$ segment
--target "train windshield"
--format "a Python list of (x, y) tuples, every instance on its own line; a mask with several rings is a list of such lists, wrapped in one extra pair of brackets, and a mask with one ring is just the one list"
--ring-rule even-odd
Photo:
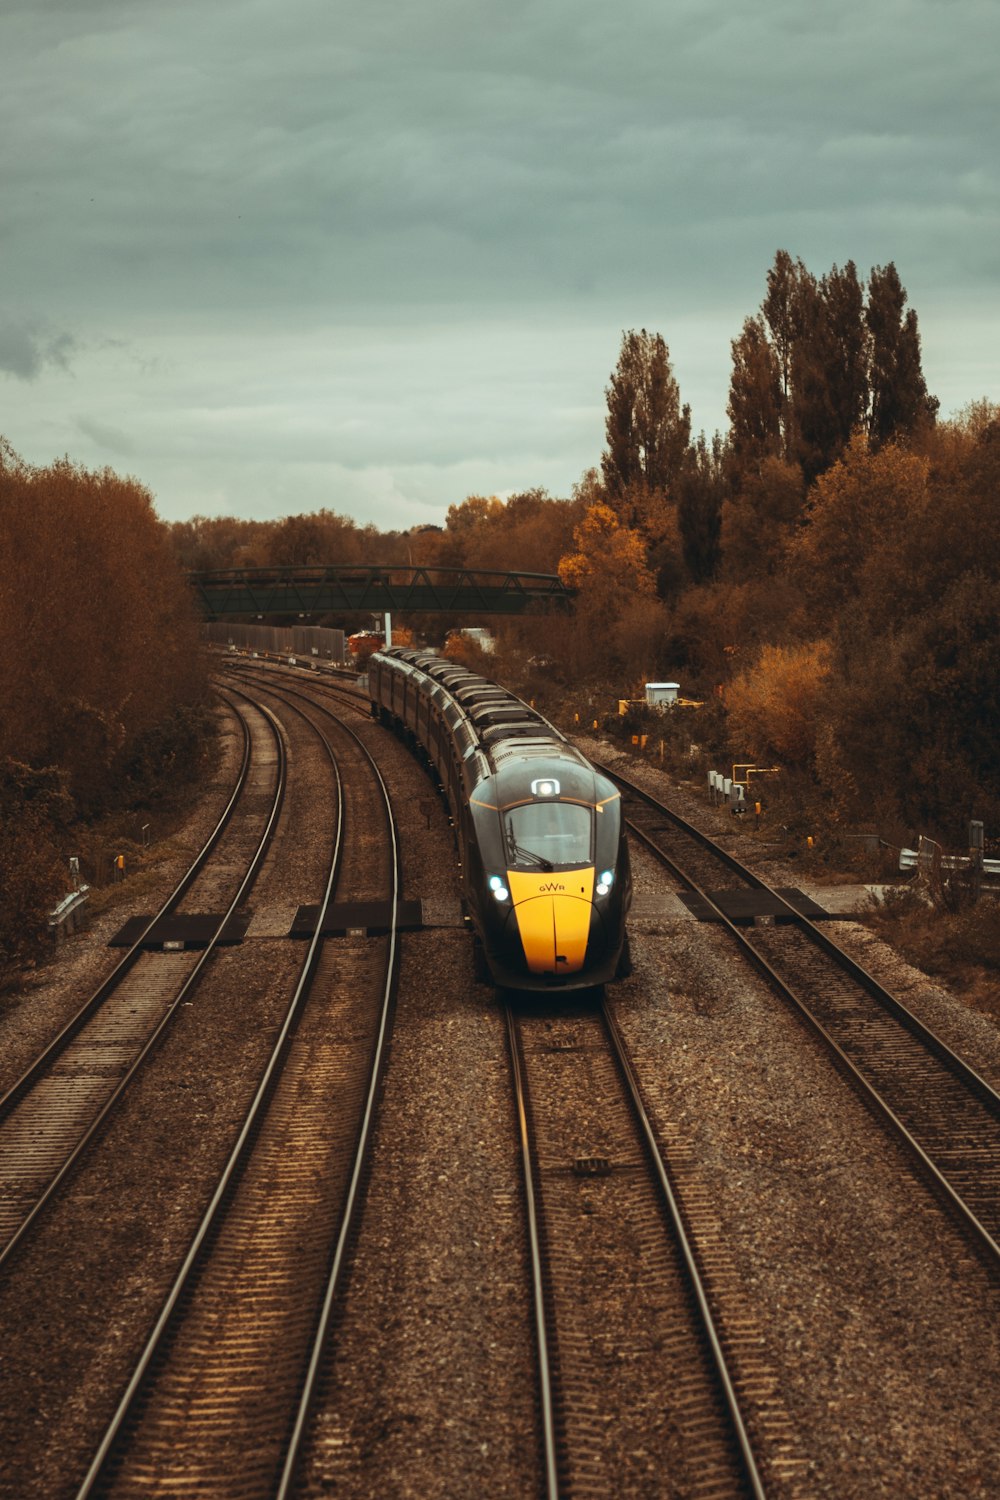
[(560, 866), (573, 865), (578, 866), (592, 864), (592, 810), (586, 807), (554, 801), (540, 801), (512, 808), (503, 815), (503, 822), (507, 857), (510, 866), (547, 870)]

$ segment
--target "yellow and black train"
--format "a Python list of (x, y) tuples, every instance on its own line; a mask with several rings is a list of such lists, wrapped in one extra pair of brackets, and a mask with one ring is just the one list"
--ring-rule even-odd
[(398, 731), (435, 774), (449, 802), (459, 845), (464, 899), (476, 934), (477, 970), (510, 990), (547, 990), (595, 986), (630, 972), (626, 919), (632, 895), (629, 858), (619, 791), (554, 726), (512, 693), (458, 665), (420, 651), (394, 648), (372, 655), (367, 673), (373, 716)]

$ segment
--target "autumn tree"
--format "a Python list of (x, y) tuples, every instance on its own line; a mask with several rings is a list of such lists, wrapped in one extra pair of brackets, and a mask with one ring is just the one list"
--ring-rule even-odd
[(922, 372), (916, 313), (905, 307), (906, 295), (893, 264), (872, 269), (867, 291), (852, 260), (818, 279), (785, 250), (779, 250), (767, 275), (767, 287), (758, 318), (748, 319), (739, 338), (733, 342), (733, 369), (730, 392), (731, 445), (739, 472), (778, 452), (801, 467), (807, 485), (836, 461), (858, 428), (865, 425), (876, 447), (933, 422), (939, 403), (928, 395)]
[(755, 660), (731, 682), (726, 694), (731, 748), (735, 757), (752, 757), (764, 762), (776, 760), (783, 765), (808, 768), (813, 762), (824, 705), (826, 679), (829, 674), (829, 648), (824, 641), (815, 641), (793, 646), (765, 645)]
[(62, 459), (43, 469), (26, 466), (7, 446), (0, 457), (0, 649), (6, 663), (5, 712), (0, 721), (0, 755), (37, 767), (62, 766), (78, 807), (88, 811), (100, 808), (127, 777), (148, 738), (181, 725), (184, 707), (201, 703), (205, 690), (204, 670), (198, 648), (198, 624), (191, 598), (149, 494), (136, 480), (105, 471), (91, 472)]
[(853, 788), (848, 811), (905, 820), (911, 827), (961, 843), (968, 816), (990, 816), (1000, 797), (1000, 762), (996, 754), (996, 726), (1000, 718), (1000, 421), (990, 421), (988, 408), (974, 419), (939, 425), (928, 456), (889, 443), (874, 454), (851, 453), (820, 482), (830, 486), (820, 534), (802, 542), (817, 560), (829, 552), (837, 563), (838, 578), (830, 602), (814, 601), (815, 616), (827, 615), (833, 652), (828, 704), (831, 731), (819, 767), (829, 785)]
[(669, 655), (677, 670), (686, 669), (694, 680), (701, 683), (700, 692), (711, 692), (745, 669), (762, 645), (798, 638), (802, 631), (799, 591), (784, 577), (759, 574), (742, 581), (718, 580), (688, 589), (679, 600), (670, 618)]
[(690, 406), (680, 404), (679, 388), (672, 370), (668, 347), (662, 336), (642, 330), (625, 332), (618, 361), (607, 388), (606, 447), (601, 463), (608, 503), (616, 510), (626, 527), (643, 526), (650, 504), (668, 493), (678, 478), (690, 438)]
[(54, 766), (37, 770), (20, 761), (0, 758), (0, 984), (15, 967), (38, 952), (47, 939), (47, 914), (67, 890), (67, 870), (61, 843), (73, 810), (62, 773)]
[(879, 447), (895, 437), (909, 434), (934, 420), (939, 404), (936, 398), (929, 396), (922, 371), (920, 341), (916, 311), (906, 307), (907, 296), (894, 265), (891, 261), (886, 267), (873, 267), (869, 282), (866, 322), (870, 337), (870, 399), (869, 433), (874, 446)]
[(868, 413), (867, 352), (863, 289), (851, 260), (842, 270), (836, 266), (818, 282), (809, 275), (800, 276), (797, 289), (796, 330), (791, 356), (790, 450), (801, 465), (807, 484), (836, 460)]
[(471, 496), (459, 506), (450, 506), (445, 536), (452, 544), (449, 554), (455, 565), (488, 569), (508, 569), (547, 573), (555, 572), (559, 559), (571, 547), (573, 528), (582, 513), (582, 507), (572, 502), (551, 498), (544, 489), (537, 488), (512, 495), (505, 502), (497, 497)]
[(351, 519), (324, 509), (317, 512), (287, 516), (271, 525), (266, 546), (266, 565), (285, 567), (303, 567), (358, 563), (365, 560), (366, 532)]
[(833, 784), (850, 788), (846, 812), (896, 822), (960, 845), (965, 841), (967, 820), (974, 816), (993, 823), (1000, 796), (1000, 764), (996, 752), (996, 726), (1000, 721), (1000, 581), (975, 570), (954, 579), (941, 596), (928, 600), (923, 611), (902, 617), (880, 633), (876, 652), (867, 612), (860, 600), (841, 614), (834, 643), (835, 657), (826, 705), (831, 734), (820, 760), (820, 773)]
[[(783, 429), (787, 440), (786, 415), (791, 395), (792, 365), (792, 352), (800, 327), (800, 286), (810, 276), (801, 260), (794, 261), (787, 251), (780, 249), (776, 252), (775, 260), (766, 277), (766, 293), (761, 306), (761, 313), (768, 331), (777, 362), (780, 381), (780, 413)], [(785, 458), (791, 457), (786, 440)]]
[(798, 531), (805, 500), (800, 468), (772, 455), (753, 468), (739, 475), (739, 488), (723, 502), (720, 532), (723, 577), (735, 581), (767, 579), (783, 571), (786, 566), (788, 549)]
[(559, 561), (559, 575), (566, 585), (578, 591), (574, 620), (561, 642), (574, 672), (617, 674), (632, 680), (651, 669), (662, 646), (667, 622), (663, 605), (657, 597), (656, 580), (647, 564), (645, 541), (635, 529), (622, 526), (612, 507), (599, 504), (589, 507), (574, 533), (575, 550)]
[(927, 460), (891, 445), (873, 454), (864, 433), (857, 433), (840, 460), (816, 481), (809, 495), (805, 523), (789, 544), (789, 561), (816, 618), (827, 618), (851, 597), (867, 587), (867, 579), (885, 580), (898, 566), (901, 545), (906, 533), (923, 525), (929, 500)]
[(727, 410), (730, 421), (729, 441), (734, 465), (741, 474), (757, 468), (765, 459), (780, 455), (783, 450), (783, 420), (787, 405), (787, 373), (784, 368), (782, 357), (768, 339), (763, 319), (757, 316), (746, 320), (741, 334), (731, 345), (733, 366)]
[(703, 431), (689, 449), (679, 478), (677, 516), (682, 555), (688, 579), (697, 585), (715, 576), (720, 561), (720, 538), (722, 509), (727, 490), (726, 472), (727, 456), (721, 436), (717, 432), (709, 445)]
[(230, 516), (208, 517), (197, 515), (188, 520), (171, 523), (168, 527), (168, 534), (179, 565), (184, 571), (211, 571), (264, 566), (267, 558), (267, 543), (272, 530), (272, 522), (248, 520)]
[(503, 509), (503, 501), (496, 495), (489, 496), (473, 495), (460, 503), (449, 506), (446, 519), (446, 531), (458, 535), (474, 531), (490, 521), (499, 518)]
[(283, 567), (299, 567), (320, 565), (333, 560), (327, 553), (324, 529), (316, 516), (299, 515), (286, 517), (274, 526), (268, 541), (268, 563)]

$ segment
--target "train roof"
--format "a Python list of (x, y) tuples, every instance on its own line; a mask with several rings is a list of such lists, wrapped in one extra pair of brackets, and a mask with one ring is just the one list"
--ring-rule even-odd
[(457, 742), (467, 757), (474, 748), (481, 753), (485, 773), (499, 775), (517, 763), (530, 759), (556, 758), (594, 774), (589, 762), (546, 718), (506, 688), (459, 665), (418, 650), (394, 647), (374, 655), (371, 661), (397, 664), (408, 675), (412, 672), (426, 680), (428, 693), (436, 698), (439, 692), (452, 703), (447, 715)]

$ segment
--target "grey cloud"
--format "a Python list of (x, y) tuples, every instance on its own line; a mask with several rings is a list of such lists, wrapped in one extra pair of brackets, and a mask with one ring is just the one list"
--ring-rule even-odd
[(75, 338), (67, 332), (56, 332), (35, 321), (0, 317), (0, 370), (26, 381), (36, 380), (47, 365), (69, 370), (70, 358), (77, 348)]
[[(925, 339), (962, 400), (983, 393), (969, 328), (996, 327), (1000, 195), (996, 154), (1000, 9), (993, 0), (754, 0), (599, 0), (371, 0), (366, 3), (171, 0), (6, 0), (1, 21), (0, 178), (4, 207), (4, 305), (47, 310), (53, 324), (80, 329), (80, 346), (42, 326), (0, 318), (0, 368), (32, 386), (9, 384), (6, 422), (18, 417), (42, 461), (84, 435), (102, 451), (127, 454), (171, 508), (286, 504), (279, 475), (306, 461), (320, 493), (331, 465), (359, 504), (397, 494), (461, 499), (454, 487), (513, 489), (535, 481), (565, 492), (603, 446), (602, 398), (623, 327), (658, 327), (667, 338), (697, 427), (724, 424), (730, 341), (763, 295), (765, 273), (780, 245), (820, 272), (851, 257), (862, 271), (895, 259)], [(52, 377), (72, 361), (79, 380), (73, 402)], [(960, 296), (978, 309), (978, 324), (955, 318)], [(940, 374), (925, 360), (930, 387), (948, 403)]]
[[(665, 262), (702, 294), (750, 272), (716, 223), (754, 215), (786, 218), (790, 228), (825, 207), (844, 217), (882, 206), (946, 210), (971, 170), (994, 180), (981, 125), (996, 110), (993, 81), (964, 45), (971, 28), (997, 37), (996, 12), (978, 0), (960, 0), (945, 9), (926, 0), (900, 0), (891, 26), (864, 0), (808, 8), (778, 0), (751, 7), (722, 3), (571, 5), (565, 0), (512, 6), (374, 3), (345, 16), (311, 0), (276, 11), (182, 5), (154, 12), (83, 6), (94, 30), (53, 40), (22, 86), (59, 103), (35, 117), (21, 174), (21, 255), (40, 251), (54, 278), (66, 275), (67, 236), (78, 255), (72, 279), (88, 282), (98, 303), (149, 294), (164, 307), (252, 304), (292, 309), (321, 299), (328, 305), (466, 298), (490, 305), (662, 284)], [(13, 91), (10, 122), (26, 116)], [(31, 199), (38, 176), (52, 191)], [(770, 255), (751, 271), (761, 280)]]
[(119, 457), (131, 458), (136, 452), (135, 443), (126, 433), (113, 426), (98, 420), (81, 416), (77, 418), (76, 425), (79, 431), (93, 442), (97, 448)]

